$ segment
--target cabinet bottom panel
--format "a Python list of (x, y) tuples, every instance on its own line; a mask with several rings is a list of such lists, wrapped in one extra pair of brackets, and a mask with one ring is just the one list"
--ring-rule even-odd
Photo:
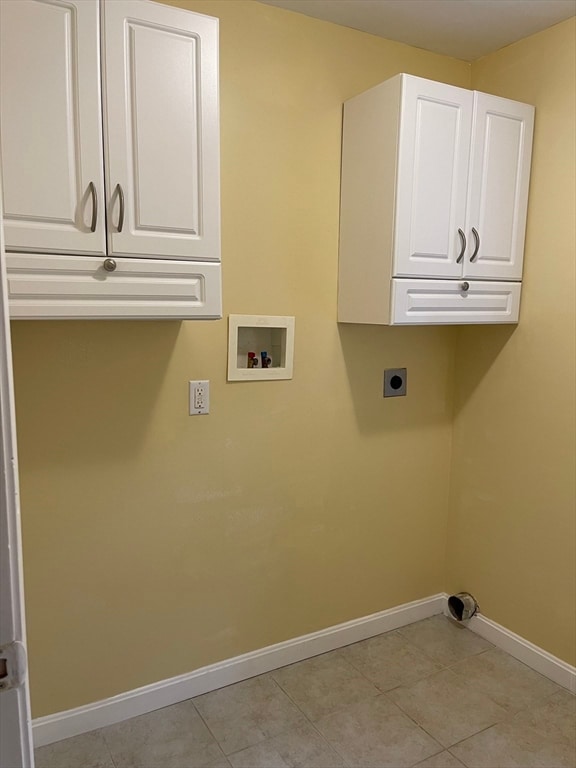
[[(214, 319), (221, 318), (221, 264), (209, 264), (180, 261), (127, 258), (105, 259), (101, 257), (25, 254), (7, 254), (6, 259), (10, 315), (12, 319)], [(105, 260), (112, 271), (105, 270)]]
[(518, 323), (521, 288), (521, 283), (504, 282), (440, 280), (428, 279), (393, 279), (392, 294), (391, 325), (412, 324), (426, 325), (449, 324)]

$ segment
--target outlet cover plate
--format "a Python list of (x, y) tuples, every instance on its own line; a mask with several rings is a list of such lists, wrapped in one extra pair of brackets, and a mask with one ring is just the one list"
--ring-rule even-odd
[(209, 385), (209, 380), (201, 380), (197, 381), (189, 381), (189, 415), (201, 415), (208, 414), (210, 406)]
[(384, 372), (384, 389), (383, 393), (384, 397), (392, 397), (405, 396), (407, 393), (407, 368), (399, 368), (397, 369), (386, 369)]

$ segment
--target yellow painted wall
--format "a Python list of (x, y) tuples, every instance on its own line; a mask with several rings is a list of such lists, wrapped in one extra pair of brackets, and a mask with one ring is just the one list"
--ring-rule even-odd
[(472, 87), (536, 105), (536, 121), (520, 325), (515, 329), (474, 327), (460, 331), (457, 352), (456, 410), (453, 451), (452, 507), (449, 531), (450, 589), (469, 589), (477, 598), (484, 614), (572, 664), (576, 659), (575, 414), (575, 212), (576, 86), (575, 25), (574, 18), (489, 56), (472, 65)]
[[(36, 717), (88, 703), (257, 648), (440, 591), (445, 587), (445, 540), (451, 436), (454, 329), (336, 326), (336, 301), (341, 105), (343, 100), (401, 71), (469, 87), (469, 64), (245, 0), (191, 0), (177, 5), (221, 17), (222, 198), (224, 313), (296, 315), (295, 373), (292, 382), (226, 383), (226, 322), (14, 322), (13, 329), (23, 520), (25, 574), (33, 712)], [(187, 381), (211, 379), (211, 415), (192, 418), (187, 415)], [(409, 397), (385, 402), (380, 395), (384, 367), (409, 368)]]

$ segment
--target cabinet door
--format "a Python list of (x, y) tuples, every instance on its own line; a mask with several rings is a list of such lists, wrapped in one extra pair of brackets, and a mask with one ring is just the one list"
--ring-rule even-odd
[(521, 280), (524, 247), (534, 114), (532, 106), (476, 92), (468, 209), (466, 229), (471, 241), (466, 254), (464, 274), (469, 277), (514, 280)]
[(103, 3), (103, 40), (105, 108), (106, 172), (109, 195), (108, 208), (109, 253), (114, 254), (208, 260), (219, 260), (219, 140), (218, 117), (218, 23), (217, 19), (157, 4), (132, 0), (115, 0)]
[(6, 250), (105, 253), (105, 232), (98, 27), (98, 0), (0, 0), (0, 147), (4, 192)]
[(398, 276), (457, 277), (462, 274), (461, 255), (464, 247), (466, 203), (473, 102), (473, 92), (411, 76), (403, 76), (396, 205), (394, 274)]

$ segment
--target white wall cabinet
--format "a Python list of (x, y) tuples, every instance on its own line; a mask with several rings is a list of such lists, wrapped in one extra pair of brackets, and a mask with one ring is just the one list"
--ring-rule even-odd
[[(407, 75), (399, 75), (348, 101), (344, 107), (338, 318), (341, 322), (392, 324), (421, 323), (517, 322), (520, 290), (495, 285), (495, 294), (502, 299), (502, 289), (509, 295), (505, 310), (488, 298), (490, 288), (486, 281), (521, 281), (534, 113), (531, 106)], [(477, 311), (480, 290), (484, 298), (485, 310)], [(424, 300), (426, 311), (416, 311), (415, 306)], [(462, 281), (457, 285), (440, 281)], [(432, 282), (419, 285), (422, 278)]]
[[(218, 19), (142, 0), (1, 0), (0, 5), (0, 151), (5, 199), (5, 226), (9, 290), (18, 285), (18, 296), (10, 294), (12, 317), (151, 317), (212, 318), (221, 316), (219, 181)], [(180, 274), (178, 310), (163, 289), (159, 269), (165, 259), (167, 283)], [(131, 259), (132, 299), (123, 310), (119, 302), (127, 263), (116, 258)], [(83, 258), (101, 255), (102, 260), (82, 263)], [(105, 307), (108, 295), (116, 313)], [(190, 269), (180, 269), (185, 261), (193, 263)], [(147, 266), (146, 259), (154, 260), (154, 269)], [(47, 253), (53, 258), (34, 258)]]

